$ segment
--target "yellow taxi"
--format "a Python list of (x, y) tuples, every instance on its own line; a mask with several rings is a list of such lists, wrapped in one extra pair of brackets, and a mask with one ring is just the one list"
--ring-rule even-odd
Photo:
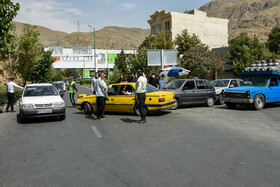
[[(106, 101), (105, 112), (118, 112), (133, 113), (140, 116), (140, 113), (135, 100), (135, 91), (136, 83), (119, 83), (114, 85), (113, 83), (112, 88), (108, 89), (108, 100)], [(146, 101), (145, 103), (149, 112), (157, 112), (167, 110), (173, 108), (175, 101), (175, 96), (174, 92), (162, 91), (147, 83), (146, 96)], [(94, 95), (79, 94), (77, 101), (76, 106), (79, 110), (83, 110), (85, 114), (90, 114), (96, 111), (97, 106), (96, 101), (96, 96)]]

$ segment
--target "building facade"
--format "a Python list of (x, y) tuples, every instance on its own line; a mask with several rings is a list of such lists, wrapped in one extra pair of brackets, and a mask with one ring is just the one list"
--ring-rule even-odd
[[(53, 50), (53, 51), (52, 57), (56, 58), (56, 62), (53, 63), (53, 67), (56, 69), (64, 69), (68, 68), (79, 69), (88, 69), (92, 71), (95, 70), (95, 66), (97, 69), (113, 68), (115, 64), (115, 60), (117, 56), (117, 55), (121, 53), (121, 50), (109, 50), (97, 49), (95, 50), (96, 58), (94, 58), (94, 49), (91, 48), (93, 47), (87, 46), (78, 46), (70, 48), (65, 48), (58, 46), (51, 46), (45, 49), (46, 50)], [(124, 50), (125, 55), (126, 54), (134, 54), (137, 52), (134, 50)]]
[(172, 40), (174, 40), (178, 34), (181, 34), (183, 30), (187, 29), (189, 34), (196, 34), (204, 44), (208, 45), (210, 49), (224, 47), (228, 47), (228, 24), (229, 20), (227, 19), (208, 17), (206, 13), (198, 10), (194, 10), (184, 13), (172, 12), (168, 12), (166, 9), (162, 11), (156, 11), (153, 15), (149, 16), (152, 18), (148, 22), (151, 28), (151, 35), (155, 35), (163, 31), (164, 32), (172, 37)]

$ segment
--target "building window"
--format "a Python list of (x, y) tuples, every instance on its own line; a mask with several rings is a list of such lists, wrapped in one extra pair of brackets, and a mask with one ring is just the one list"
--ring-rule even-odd
[(166, 21), (168, 22), (165, 22), (165, 31), (171, 30), (170, 29), (170, 21)]
[(160, 33), (161, 31), (161, 25), (156, 25), (156, 33)]
[(155, 27), (153, 25), (151, 28), (151, 35), (155, 35)]

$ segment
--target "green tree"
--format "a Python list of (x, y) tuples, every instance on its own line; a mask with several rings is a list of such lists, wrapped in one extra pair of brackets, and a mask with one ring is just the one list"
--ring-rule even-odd
[(150, 36), (152, 35), (148, 36), (147, 36), (140, 45), (138, 49), (145, 47), (148, 49), (154, 49), (153, 43), (155, 42), (155, 36)]
[(11, 42), (9, 41), (12, 40), (12, 36), (9, 31), (10, 31), (12, 26), (12, 22), (13, 18), (17, 15), (17, 11), (18, 11), (20, 7), (19, 3), (14, 4), (14, 3), (9, 0), (0, 0), (0, 5), (1, 3), (0, 10), (0, 56), (3, 57), (6, 52), (7, 54), (7, 49), (6, 44)]
[(112, 83), (117, 83), (118, 79), (119, 79), (121, 74), (122, 74), (119, 69), (115, 66), (114, 66), (113, 70), (112, 75), (109, 76), (109, 83), (114, 84)]
[(224, 69), (224, 65), (222, 62), (221, 56), (219, 56), (216, 52), (212, 51), (210, 51), (208, 47), (204, 45), (200, 44), (202, 45), (197, 45), (193, 47), (192, 47), (185, 53), (184, 54), (180, 62), (180, 65), (184, 68), (190, 70), (192, 75), (196, 75), (200, 78), (204, 78), (206, 79), (213, 75), (217, 78), (217, 73), (218, 71), (222, 71)]
[(280, 27), (278, 26), (277, 26), (273, 27), (273, 28), (269, 34), (267, 44), (269, 50), (274, 53), (280, 55)]
[(32, 76), (32, 81), (35, 82), (46, 82), (51, 81), (52, 77), (52, 69), (53, 69), (52, 65), (55, 60), (52, 56), (52, 50), (44, 51), (43, 47), (41, 50), (41, 54), (42, 56), (40, 60), (34, 66)]
[(121, 52), (116, 58), (115, 62), (115, 66), (117, 67), (121, 74), (126, 75), (128, 74), (128, 68), (127, 55), (125, 55), (123, 50), (121, 50)]
[(177, 45), (178, 55), (179, 57), (182, 54), (186, 53), (190, 48), (195, 46), (199, 44), (202, 44), (201, 41), (197, 35), (193, 34), (194, 35), (189, 35), (187, 30), (183, 30), (182, 33), (177, 35), (175, 39), (175, 44)]
[(42, 55), (42, 50), (43, 46), (41, 42), (39, 40), (39, 33), (36, 29), (36, 26), (32, 26), (28, 24), (24, 24), (24, 28), (23, 29), (21, 38), (19, 43), (20, 43), (19, 59), (16, 68), (17, 72), (20, 74), (23, 80), (24, 84), (26, 84), (26, 81), (33, 81), (33, 75), (35, 67), (40, 60)]
[(164, 32), (160, 32), (162, 33), (157, 34), (153, 40), (154, 41), (150, 44), (152, 45), (154, 49), (174, 49), (174, 42), (173, 44), (172, 39), (170, 35), (166, 35)]
[(252, 61), (257, 60), (269, 59), (273, 57), (274, 55), (266, 48), (265, 44), (261, 43), (257, 37), (254, 37), (254, 39), (250, 39), (247, 34), (248, 33), (241, 33), (239, 36), (234, 39), (230, 41), (230, 49), (228, 54), (227, 55), (227, 61), (233, 65), (233, 73), (238, 76), (239, 76), (242, 70), (246, 67), (251, 65)]

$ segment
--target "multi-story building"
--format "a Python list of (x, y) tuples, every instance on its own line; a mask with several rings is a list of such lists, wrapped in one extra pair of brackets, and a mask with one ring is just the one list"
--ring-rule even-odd
[(210, 49), (214, 48), (227, 47), (228, 45), (228, 25), (229, 19), (224, 19), (211, 17), (207, 17), (207, 13), (198, 10), (194, 10), (184, 13), (173, 12), (169, 12), (166, 10), (162, 11), (156, 11), (153, 15), (149, 16), (152, 18), (148, 22), (151, 28), (151, 35), (155, 35), (163, 31), (168, 35), (172, 36), (172, 40), (174, 40), (178, 34), (181, 34), (183, 30), (187, 29), (190, 34), (196, 34), (204, 44), (208, 45)]

